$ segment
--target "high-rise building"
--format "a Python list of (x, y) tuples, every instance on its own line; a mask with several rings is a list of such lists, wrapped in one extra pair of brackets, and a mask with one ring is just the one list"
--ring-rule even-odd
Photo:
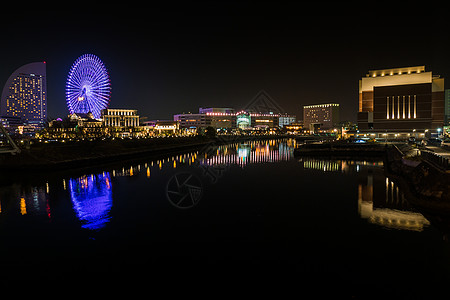
[(389, 133), (402, 134), (433, 132), (438, 132), (443, 128), (445, 110), (444, 79), (430, 71), (426, 72), (424, 66), (411, 67), (376, 70), (369, 71), (359, 82), (359, 97), (358, 130), (372, 132), (385, 135)]
[(332, 129), (336, 124), (340, 122), (339, 115), (339, 104), (333, 103), (326, 104), (320, 104), (303, 106), (303, 116), (304, 128), (314, 131), (317, 129), (326, 130)]
[(46, 62), (36, 62), (34, 63), (27, 64), (17, 69), (8, 79), (2, 91), (0, 108), (2, 117), (18, 117), (29, 124), (36, 126), (42, 126), (47, 117), (47, 110), (46, 71)]

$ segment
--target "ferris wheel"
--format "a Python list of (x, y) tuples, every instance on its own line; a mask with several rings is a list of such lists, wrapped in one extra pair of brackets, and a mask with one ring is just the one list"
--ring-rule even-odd
[(101, 110), (107, 108), (109, 104), (111, 89), (111, 84), (107, 70), (100, 58), (92, 54), (86, 54), (79, 57), (72, 66), (68, 75), (66, 85), (66, 100), (70, 114), (77, 113), (86, 113), (91, 112), (95, 118), (101, 118)]

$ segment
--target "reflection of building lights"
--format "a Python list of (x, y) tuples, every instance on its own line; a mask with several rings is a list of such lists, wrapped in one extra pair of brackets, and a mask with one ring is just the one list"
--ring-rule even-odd
[[(374, 188), (372, 180), (368, 180), (367, 185), (358, 185), (358, 211), (362, 219), (367, 219), (369, 223), (374, 224), (388, 228), (403, 230), (422, 231), (424, 227), (430, 224), (428, 220), (421, 214), (404, 209), (404, 203), (405, 201), (404, 196), (394, 182), (386, 178), (385, 183), (379, 186), (385, 188), (384, 199), (378, 199), (374, 202)], [(389, 203), (390, 208), (384, 208), (382, 202)], [(374, 203), (382, 204), (382, 207), (375, 207)], [(378, 193), (379, 197), (384, 193)]]
[(82, 227), (93, 230), (103, 228), (109, 220), (109, 212), (112, 206), (112, 194), (109, 173), (106, 173), (104, 177), (99, 174), (91, 176), (85, 176), (78, 178), (69, 180), (69, 186), (71, 198), (73, 206), (78, 218), (82, 223)]
[(25, 198), (22, 197), (20, 200), (20, 211), (22, 215), (23, 215), (27, 214), (26, 205)]

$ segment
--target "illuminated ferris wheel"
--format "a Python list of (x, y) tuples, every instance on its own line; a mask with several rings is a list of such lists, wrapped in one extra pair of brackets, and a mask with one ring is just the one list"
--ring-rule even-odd
[(86, 54), (79, 57), (72, 66), (68, 75), (66, 85), (66, 100), (70, 114), (77, 113), (86, 113), (91, 112), (95, 118), (101, 118), (101, 110), (107, 108), (109, 104), (111, 89), (111, 84), (107, 70), (100, 58), (92, 54)]

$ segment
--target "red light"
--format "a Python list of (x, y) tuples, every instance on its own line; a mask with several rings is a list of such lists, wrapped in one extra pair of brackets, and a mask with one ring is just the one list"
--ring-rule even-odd
[(44, 64), (46, 64), (46, 61), (43, 61)]

